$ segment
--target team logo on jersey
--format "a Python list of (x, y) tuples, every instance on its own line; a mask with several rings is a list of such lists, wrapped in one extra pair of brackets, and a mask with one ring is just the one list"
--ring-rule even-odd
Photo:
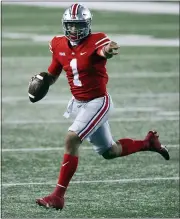
[(59, 55), (62, 56), (66, 56), (65, 52), (59, 52)]

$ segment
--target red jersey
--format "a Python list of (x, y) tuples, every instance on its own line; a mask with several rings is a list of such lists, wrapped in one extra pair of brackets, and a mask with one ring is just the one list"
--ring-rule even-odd
[(106, 95), (106, 87), (108, 80), (108, 76), (106, 70), (106, 58), (100, 56), (99, 54), (102, 47), (110, 42), (110, 39), (103, 33), (93, 33), (84, 39), (81, 43), (76, 46), (71, 46), (69, 40), (64, 36), (55, 36), (52, 40), (50, 44), (50, 50), (53, 54), (52, 55), (52, 62), (48, 69), (48, 72), (54, 75), (59, 75), (63, 69), (66, 73), (66, 74), (72, 95), (78, 100), (89, 100)]

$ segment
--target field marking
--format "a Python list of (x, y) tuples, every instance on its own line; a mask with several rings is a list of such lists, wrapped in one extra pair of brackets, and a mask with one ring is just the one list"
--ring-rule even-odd
[[(179, 111), (174, 110), (168, 111), (162, 109), (164, 108), (156, 107), (146, 107), (140, 106), (142, 107), (136, 106), (132, 107), (127, 106), (125, 107), (115, 107), (113, 111), (113, 113), (124, 112), (156, 112), (157, 115), (166, 116), (177, 116), (179, 115)], [(52, 99), (44, 99), (37, 103), (36, 105), (64, 105), (66, 106), (68, 104), (67, 99), (58, 99), (60, 100)], [(15, 105), (20, 103), (17, 102), (20, 101), (24, 100), (24, 99), (18, 99), (14, 98), (16, 99), (8, 99), (2, 100), (3, 104), (4, 102), (7, 103)], [(31, 104), (27, 98), (26, 97), (25, 100), (27, 103), (27, 104)], [(114, 101), (115, 106), (116, 105), (116, 101)], [(65, 111), (65, 107), (63, 106), (64, 107), (64, 111)]]
[[(165, 55), (167, 54), (160, 54), (158, 56), (156, 52), (156, 54), (150, 53), (152, 54), (141, 54), (135, 55), (125, 54), (121, 54), (119, 55), (120, 59), (126, 60), (133, 59), (137, 60), (138, 59), (142, 60), (147, 59), (147, 60), (152, 59), (160, 60), (165, 59), (179, 59), (179, 54), (171, 54)], [(15, 63), (20, 60), (21, 62), (22, 60), (22, 59), (29, 62), (30, 61), (36, 62), (39, 61), (45, 62), (43, 61), (49, 60), (50, 62), (51, 58), (48, 56), (41, 57), (27, 56), (28, 57), (21, 56), (20, 56), (13, 57), (2, 57), (2, 61), (5, 62), (7, 62), (8, 65), (10, 61)]]
[(179, 75), (179, 72), (162, 72), (164, 73), (158, 72), (136, 72), (128, 73), (124, 73), (118, 72), (120, 73), (115, 73), (111, 72), (113, 73), (109, 73), (109, 77), (110, 79), (113, 78), (133, 78), (131, 79), (136, 78), (170, 78), (177, 77), (178, 79)]
[[(173, 14), (178, 15), (179, 13), (179, 7), (178, 3), (176, 4), (169, 3), (145, 2), (108, 2), (106, 1), (102, 3), (97, 1), (95, 5), (94, 2), (82, 2), (80, 3), (86, 5), (89, 9), (98, 10), (117, 11), (130, 12), (137, 13), (141, 13), (158, 14)], [(17, 4), (21, 5), (30, 6), (35, 5), (33, 6), (47, 7), (64, 8), (68, 7), (72, 4), (74, 4), (74, 2), (24, 2), (16, 2), (16, 0), (12, 0), (9, 2), (3, 2), (3, 5), (8, 4)]]
[[(179, 47), (179, 39), (177, 38), (171, 38), (167, 39), (161, 38), (154, 38), (153, 36), (149, 35), (128, 34), (108, 34), (108, 36), (111, 40), (116, 41), (119, 45), (124, 46), (143, 46), (168, 47)], [(3, 32), (2, 36), (3, 38), (12, 39), (24, 39), (31, 40), (35, 42), (43, 42), (47, 43), (55, 36), (51, 35), (47, 35), (39, 34), (41, 35), (35, 34), (19, 33), (7, 32)]]
[(178, 93), (174, 92), (173, 92), (171, 93), (115, 93), (112, 95), (112, 99), (115, 96), (126, 98), (128, 97), (129, 98), (179, 98), (179, 93), (177, 92)]
[[(154, 178), (131, 178), (123, 179), (105, 180), (89, 180), (91, 181), (84, 180), (78, 181), (80, 180), (75, 181), (71, 181), (70, 184), (86, 184), (103, 183), (132, 183), (143, 182), (164, 181), (169, 181), (167, 180), (174, 181), (179, 181), (179, 177), (158, 177)], [(4, 187), (21, 186), (38, 185), (55, 185), (55, 182), (32, 182), (28, 183), (29, 182), (25, 183), (3, 183), (2, 186)]]
[[(116, 93), (112, 95), (112, 99), (113, 97), (124, 98), (139, 98), (137, 99), (144, 98), (172, 98), (179, 98), (179, 93), (173, 92), (175, 93), (123, 93)], [(72, 98), (71, 97), (71, 95), (64, 95), (60, 97), (54, 96), (50, 96), (49, 94), (49, 96), (39, 102), (40, 104), (43, 100), (43, 102), (48, 101), (51, 103), (51, 102), (64, 103), (64, 102), (68, 103), (68, 99)], [(25, 101), (29, 101), (28, 99), (28, 95), (26, 96), (6, 96), (2, 97), (2, 102), (10, 102)], [(66, 99), (61, 99), (64, 98)]]
[(155, 107), (115, 107), (114, 110), (116, 112), (156, 112), (161, 110), (161, 108)]
[[(116, 23), (112, 23), (111, 26), (107, 26), (107, 24), (97, 24), (93, 23), (92, 31), (94, 32), (98, 32), (99, 30), (103, 30), (103, 32), (112, 32), (117, 30), (121, 30), (121, 32), (126, 32), (130, 30), (133, 30), (134, 32), (138, 31), (142, 31), (149, 30), (147, 31), (154, 30), (162, 31), (173, 30), (178, 30), (179, 26), (178, 27), (178, 23), (165, 24), (163, 25), (162, 23), (154, 24), (145, 25), (147, 24), (141, 24), (141, 26), (134, 26), (134, 24), (130, 24), (127, 26), (121, 26), (121, 27)], [(28, 25), (27, 27), (23, 26), (14, 26), (16, 27), (9, 26), (3, 27), (3, 31), (6, 32), (12, 31), (14, 32), (16, 31), (26, 33), (31, 33), (35, 34), (38, 33), (49, 34), (49, 32), (54, 32), (55, 28), (56, 30), (57, 25), (51, 25), (51, 27), (47, 25), (45, 26), (46, 25), (35, 27), (37, 26), (30, 26)], [(8, 14), (8, 19), (16, 18), (19, 16)], [(61, 32), (60, 30), (59, 34), (63, 34), (62, 30)]]
[[(168, 78), (179, 78), (179, 73), (177, 72), (163, 72), (165, 73), (157, 72), (131, 72), (133, 73), (126, 72), (128, 73), (120, 72), (110, 72), (108, 75), (110, 80), (113, 79), (142, 79), (159, 78), (165, 79)], [(65, 82), (67, 85), (68, 87), (68, 82), (66, 77), (63, 73), (60, 77), (60, 80), (63, 81), (65, 80)], [(21, 79), (22, 81), (24, 80), (29, 81), (29, 78), (31, 78), (27, 76), (23, 77), (22, 75)], [(5, 85), (8, 81), (9, 82), (7, 78), (4, 75), (4, 80), (3, 84)], [(16, 79), (17, 81), (19, 77), (17, 77)], [(177, 87), (178, 89), (178, 85), (176, 85)], [(13, 67), (13, 66), (11, 67), (12, 69)], [(10, 72), (10, 67), (9, 69)]]
[[(129, 118), (114, 118), (107, 120), (110, 122), (148, 122), (146, 121), (150, 122), (165, 121), (179, 121), (179, 117), (167, 117), (161, 116), (163, 117), (159, 117), (155, 116), (157, 117), (141, 117), (133, 118), (135, 117)], [(67, 124), (72, 122), (74, 120), (61, 120), (55, 119), (57, 120), (8, 120), (2, 121), (2, 125), (9, 124), (26, 124), (24, 125), (29, 124)]]
[[(110, 72), (108, 75), (110, 80), (113, 79), (122, 78), (126, 79), (131, 78), (129, 79), (150, 78), (178, 78), (179, 76), (179, 72), (150, 72), (146, 71), (148, 72)], [(65, 74), (63, 74), (60, 76), (60, 80), (66, 80), (67, 82), (67, 78)], [(24, 78), (22, 75), (21, 79), (23, 80), (24, 79), (28, 81), (29, 79), (28, 75), (24, 75)], [(4, 75), (4, 84), (6, 83), (5, 81), (7, 80)], [(11, 63), (8, 63), (8, 67), (10, 64)], [(23, 69), (22, 67), (21, 69)], [(13, 66), (12, 67), (13, 69)]]
[[(3, 154), (5, 152), (37, 152), (41, 151), (39, 152), (44, 151), (55, 151), (64, 150), (64, 147), (47, 147), (49, 148), (42, 147), (39, 147), (35, 148), (18, 148), (10, 149), (12, 148), (8, 149), (2, 149)], [(86, 150), (91, 150), (92, 148), (93, 147), (82, 146), (81, 149)]]
[[(64, 147), (38, 147), (34, 148), (12, 148), (2, 149), (2, 153), (7, 152), (40, 152), (45, 151), (43, 152), (48, 151), (57, 151), (64, 150)], [(83, 146), (83, 144), (80, 148), (80, 150), (93, 150), (93, 147), (91, 146)], [(179, 145), (177, 144), (173, 144), (171, 145), (167, 145), (167, 148), (179, 148)]]
[(179, 115), (179, 111), (160, 111), (159, 110), (158, 115), (165, 116), (178, 116)]
[(126, 55), (120, 54), (120, 59), (126, 60), (127, 58), (127, 60), (131, 59), (129, 60), (136, 59), (134, 60), (141, 59), (139, 60), (144, 60), (148, 59), (146, 60), (153, 59), (157, 60), (168, 59), (179, 59), (179, 54), (175, 55), (177, 54), (168, 54), (170, 55), (163, 54), (159, 54), (159, 55), (151, 53), (151, 54), (135, 55)]

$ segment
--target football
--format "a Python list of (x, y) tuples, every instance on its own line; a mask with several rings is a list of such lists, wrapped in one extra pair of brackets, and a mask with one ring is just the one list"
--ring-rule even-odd
[(42, 99), (47, 93), (49, 89), (49, 85), (48, 74), (46, 72), (42, 72), (32, 77), (29, 83), (28, 91), (28, 95), (31, 102), (33, 102), (33, 103), (38, 101)]

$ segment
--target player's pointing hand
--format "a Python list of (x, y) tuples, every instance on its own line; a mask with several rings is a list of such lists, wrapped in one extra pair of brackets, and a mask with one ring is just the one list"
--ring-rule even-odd
[(105, 47), (105, 52), (113, 55), (117, 55), (118, 53), (118, 49), (121, 47), (119, 46), (118, 45), (116, 42), (112, 41), (107, 45)]

